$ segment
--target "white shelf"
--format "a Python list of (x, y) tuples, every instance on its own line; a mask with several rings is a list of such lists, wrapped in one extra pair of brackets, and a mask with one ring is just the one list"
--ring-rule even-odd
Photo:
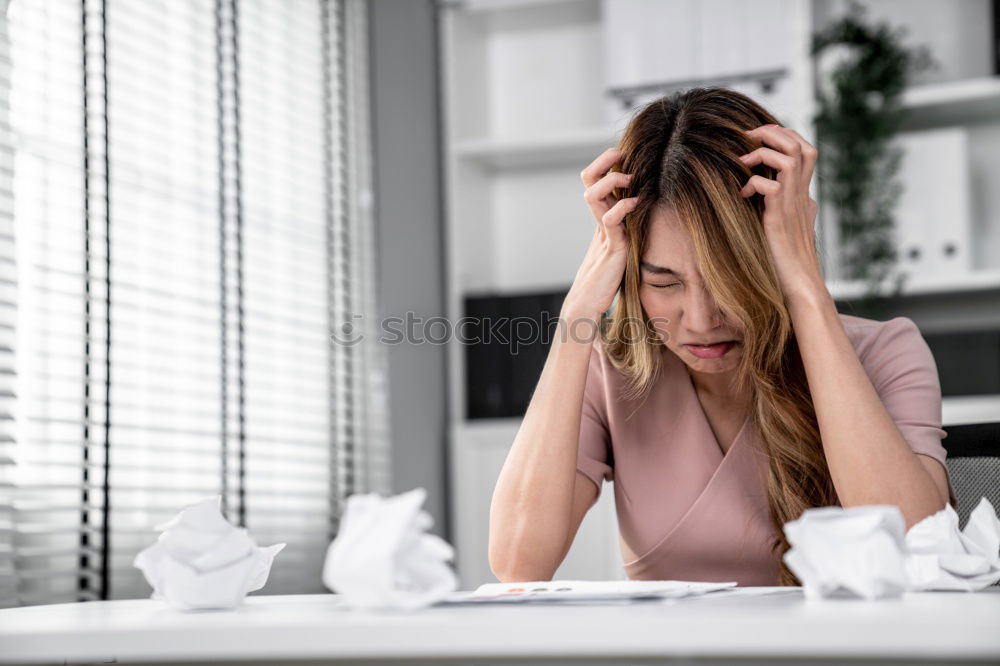
[(979, 121), (1000, 121), (1000, 75), (973, 79), (946, 82), (937, 84), (916, 86), (903, 92), (903, 105), (909, 114), (904, 127), (908, 130), (952, 125)]
[(942, 422), (945, 426), (982, 423), (989, 422), (1000, 422), (1000, 395), (976, 395), (974, 396), (951, 396), (942, 398)]
[(510, 10), (529, 10), (554, 5), (579, 3), (586, 0), (438, 0), (439, 4), (452, 8), (457, 8), (468, 13), (487, 12), (495, 13)]
[[(611, 128), (593, 128), (567, 131), (560, 134), (551, 133), (538, 137), (490, 137), (467, 139), (459, 143), (456, 148), (457, 156), (497, 170), (573, 164), (592, 158), (618, 141), (618, 132)], [(980, 120), (1000, 120), (1000, 77), (985, 77), (976, 79), (913, 87), (903, 93), (903, 106), (909, 113), (906, 124), (906, 130), (943, 126)]]
[[(992, 395), (954, 396), (943, 396), (942, 401), (942, 423), (946, 426), (1000, 421), (1000, 394)], [(524, 417), (512, 417), (458, 421), (456, 425), (458, 435), (464, 442), (472, 439), (506, 437), (511, 443)]]
[[(909, 278), (904, 284), (900, 296), (948, 295), (952, 294), (979, 291), (1000, 290), (1000, 269), (990, 269), (970, 272), (964, 275), (940, 276), (916, 275)], [(861, 281), (828, 281), (827, 288), (836, 300), (856, 299), (864, 295), (867, 285)], [(891, 293), (890, 285), (884, 285), (880, 293), (885, 296)]]
[[(911, 277), (905, 284), (900, 296), (907, 297), (940, 295), (945, 296), (963, 293), (978, 292), (995, 290), (1000, 291), (1000, 269), (990, 269), (970, 272), (964, 275), (936, 276), (919, 275)], [(868, 285), (862, 281), (832, 281), (826, 283), (828, 290), (835, 300), (846, 300), (857, 299), (864, 295)], [(569, 282), (539, 284), (536, 291), (540, 293), (567, 290), (570, 286)], [(884, 296), (891, 294), (891, 287), (886, 283), (880, 294)]]
[(523, 419), (520, 415), (513, 417), (506, 417), (459, 420), (456, 424), (459, 434), (465, 437), (485, 437), (515, 435)]
[[(1000, 421), (1000, 394), (994, 395), (946, 396), (942, 398), (942, 423), (946, 426)], [(507, 418), (481, 419), (461, 421), (456, 424), (458, 436), (465, 442), (471, 439), (507, 437), (511, 443), (524, 417), (509, 417)]]
[[(995, 290), (1000, 291), (1000, 269), (990, 269), (970, 272), (964, 275), (936, 276), (919, 275), (911, 277), (905, 284), (899, 296), (906, 297), (929, 296), (948, 296), (962, 293), (979, 292)], [(828, 290), (835, 300), (851, 300), (863, 297), (868, 285), (862, 281), (837, 281), (833, 280), (826, 283)], [(570, 286), (569, 282), (539, 284), (536, 291), (540, 293), (567, 290)], [(883, 297), (892, 293), (890, 285), (885, 284), (880, 292)]]
[(619, 138), (614, 130), (609, 128), (596, 128), (557, 133), (551, 133), (535, 138), (489, 138), (464, 140), (456, 145), (456, 153), (459, 158), (473, 161), (490, 168), (500, 170), (581, 164), (585, 165), (606, 149), (617, 144)]

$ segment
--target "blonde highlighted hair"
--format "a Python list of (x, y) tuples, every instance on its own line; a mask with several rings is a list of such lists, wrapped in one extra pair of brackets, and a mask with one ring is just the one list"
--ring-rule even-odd
[(665, 350), (639, 300), (640, 263), (648, 244), (648, 226), (655, 211), (670, 210), (682, 221), (692, 240), (703, 281), (723, 313), (743, 326), (743, 355), (733, 379), (733, 391), (750, 395), (750, 419), (769, 458), (768, 501), (771, 521), (778, 535), (772, 547), (779, 565), (778, 585), (800, 584), (781, 557), (790, 548), (781, 528), (785, 522), (798, 518), (806, 508), (839, 503), (822, 448), (818, 425), (801, 357), (761, 223), (764, 206), (763, 196), (741, 197), (739, 193), (752, 173), (775, 179), (776, 171), (763, 163), (750, 169), (737, 158), (760, 146), (744, 130), (779, 121), (746, 95), (723, 87), (700, 87), (660, 98), (643, 106), (631, 119), (619, 144), (623, 157), (611, 170), (634, 174), (631, 184), (614, 192), (617, 198), (638, 196), (637, 206), (625, 216), (624, 226), (629, 245), (627, 264), (617, 300), (603, 331), (605, 353), (627, 381), (623, 400), (644, 398), (658, 375)]

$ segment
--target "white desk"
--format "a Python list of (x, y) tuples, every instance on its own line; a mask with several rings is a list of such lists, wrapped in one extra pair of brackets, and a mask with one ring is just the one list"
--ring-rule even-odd
[(899, 660), (903, 663), (1000, 663), (1000, 587), (973, 593), (937, 592), (906, 595), (902, 600), (868, 601), (846, 598), (809, 603), (797, 588), (774, 595), (687, 599), (672, 603), (644, 601), (630, 605), (522, 605), (436, 606), (410, 614), (381, 615), (348, 610), (338, 595), (252, 596), (238, 610), (181, 614), (153, 600), (127, 600), (0, 609), (0, 661), (24, 663), (186, 663), (224, 660), (236, 663), (354, 663), (363, 658), (366, 664), (422, 663), (630, 663), (773, 663), (782, 656), (798, 663), (829, 663), (850, 658), (857, 664)]

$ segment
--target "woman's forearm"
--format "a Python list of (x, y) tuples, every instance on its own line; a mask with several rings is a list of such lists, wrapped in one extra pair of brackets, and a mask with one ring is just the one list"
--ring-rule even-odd
[[(489, 533), (489, 562), (494, 574), (509, 580), (547, 580), (560, 565), (570, 527), (583, 400), (592, 347), (588, 334), (595, 334), (596, 320), (563, 315), (560, 319), (546, 361), (522, 422), (497, 481), (490, 508)], [(571, 326), (572, 322), (586, 319), (590, 324)]]
[(920, 520), (944, 508), (939, 491), (934, 481), (905, 440), (879, 397), (857, 355), (840, 321), (832, 298), (817, 288), (812, 293), (790, 299), (789, 308), (815, 408), (824, 451), (832, 479), (843, 507), (871, 504), (897, 505), (904, 516), (907, 529)]

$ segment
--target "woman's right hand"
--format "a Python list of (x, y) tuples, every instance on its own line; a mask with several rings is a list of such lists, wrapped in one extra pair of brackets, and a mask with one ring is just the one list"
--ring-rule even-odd
[(563, 305), (563, 313), (573, 317), (598, 320), (610, 306), (620, 286), (627, 259), (627, 244), (623, 224), (624, 216), (636, 207), (637, 197), (618, 199), (613, 194), (613, 189), (629, 187), (633, 175), (608, 171), (621, 157), (621, 150), (610, 147), (581, 172), (581, 178), (586, 188), (583, 196), (597, 223), (592, 240)]

